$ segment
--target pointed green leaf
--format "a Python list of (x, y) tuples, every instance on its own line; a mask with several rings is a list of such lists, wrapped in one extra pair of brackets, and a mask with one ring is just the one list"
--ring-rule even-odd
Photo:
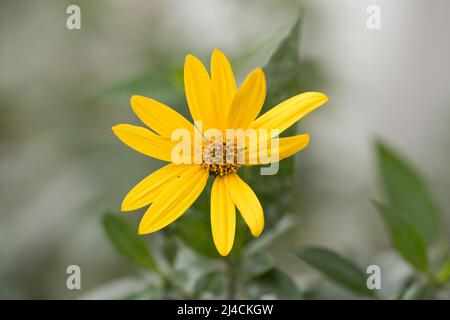
[(374, 292), (367, 288), (367, 275), (356, 265), (353, 262), (330, 250), (325, 248), (314, 246), (306, 246), (298, 249), (294, 252), (296, 256), (311, 266), (319, 271), (338, 284), (358, 294), (366, 296), (374, 296)]
[[(298, 49), (299, 45), (299, 31), (301, 23), (301, 17), (299, 16), (285, 38), (281, 41), (265, 66), (264, 71), (267, 82), (267, 95), (265, 103), (260, 114), (262, 114), (284, 100), (303, 91), (300, 85), (300, 76), (301, 68)], [(294, 187), (295, 176), (294, 171), (294, 156), (283, 160), (280, 164), (278, 173), (275, 175), (267, 175), (261, 176), (259, 166), (253, 167), (242, 167), (239, 172), (247, 182), (251, 184), (260, 201), (265, 210), (266, 228), (269, 229), (277, 222), (284, 213), (290, 210), (293, 198), (292, 196)], [(296, 130), (295, 125), (287, 130), (282, 134), (290, 135), (295, 134)]]
[(427, 271), (428, 266), (426, 245), (421, 235), (414, 225), (406, 219), (403, 215), (399, 214), (396, 210), (380, 203), (374, 202), (375, 207), (381, 216), (384, 222), (390, 236), (392, 244), (400, 255), (414, 267), (422, 271)]
[(106, 213), (103, 217), (103, 225), (106, 233), (117, 251), (122, 255), (138, 266), (150, 269), (151, 270), (157, 272), (157, 265), (146, 244), (138, 235), (137, 231), (127, 222), (125, 218), (116, 214)]
[(396, 154), (392, 149), (388, 148), (385, 144), (378, 142), (377, 147), (378, 164), (383, 186), (387, 199), (389, 207), (395, 208), (398, 213), (402, 215), (413, 224), (427, 242), (431, 241), (438, 231), (439, 219), (439, 214), (431, 196), (424, 183), (418, 173)]
[(282, 40), (270, 58), (264, 69), (267, 80), (267, 93), (266, 102), (262, 111), (261, 112), (267, 111), (279, 103), (295, 94), (299, 94), (300, 74), (299, 44), (299, 37), (301, 21), (301, 15), (299, 15), (287, 36)]

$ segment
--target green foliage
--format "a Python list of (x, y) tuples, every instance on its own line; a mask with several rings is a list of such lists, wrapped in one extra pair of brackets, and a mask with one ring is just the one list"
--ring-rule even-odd
[(214, 246), (210, 229), (210, 223), (209, 216), (204, 212), (199, 211), (194, 208), (191, 208), (171, 227), (175, 234), (187, 245), (201, 255), (208, 258), (219, 258), (220, 256)]
[(175, 262), (176, 257), (177, 253), (177, 249), (178, 249), (175, 237), (173, 233), (169, 232), (165, 231), (165, 237), (164, 237), (161, 250), (166, 261), (172, 266)]
[(244, 258), (243, 264), (243, 270), (246, 275), (250, 277), (256, 277), (261, 275), (267, 272), (274, 267), (274, 262), (271, 256), (264, 252), (259, 252)]
[(383, 220), (387, 229), (394, 247), (402, 257), (414, 267), (422, 271), (426, 271), (428, 267), (427, 254), (427, 250), (425, 242), (421, 235), (417, 230), (404, 216), (400, 214), (394, 209), (386, 206), (380, 203), (374, 202), (374, 204)]
[(358, 294), (371, 297), (374, 296), (373, 292), (368, 289), (366, 284), (367, 276), (360, 268), (351, 261), (328, 249), (315, 246), (306, 246), (298, 249), (293, 253), (299, 258), (317, 270), (321, 272), (336, 283)]
[(301, 16), (299, 16), (286, 37), (282, 40), (264, 68), (263, 68), (267, 81), (267, 95), (265, 103), (261, 112), (263, 113), (269, 110), (277, 104), (290, 97), (293, 95), (298, 94), (300, 82), (300, 71), (301, 67), (298, 48), (299, 46), (299, 37), (301, 21)]
[(438, 273), (436, 277), (437, 282), (442, 285), (446, 284), (450, 279), (450, 259), (448, 260), (446, 260)]
[(425, 282), (417, 282), (419, 283), (414, 283), (409, 287), (401, 298), (403, 299), (401, 300), (426, 300), (435, 299), (436, 297), (437, 292), (437, 288), (432, 285), (432, 284)]
[(433, 240), (433, 237), (437, 234), (439, 222), (439, 216), (438, 211), (427, 188), (418, 173), (403, 160), (392, 150), (382, 143), (378, 141), (377, 148), (377, 154), (379, 170), (384, 192), (387, 198), (388, 206), (393, 208), (399, 214), (404, 216), (406, 220), (411, 222), (425, 240), (429, 243)]
[(144, 70), (146, 71), (131, 76), (126, 80), (117, 82), (107, 86), (97, 92), (97, 96), (102, 99), (129, 100), (134, 95), (141, 95), (153, 98), (169, 105), (185, 115), (189, 113), (185, 104), (183, 81), (183, 69), (181, 63), (174, 65), (168, 59), (168, 57), (157, 56), (152, 58), (153, 64)]
[(439, 227), (439, 212), (425, 184), (419, 174), (404, 160), (385, 144), (379, 141), (376, 146), (378, 166), (384, 193), (386, 197), (385, 203), (373, 202), (385, 225), (394, 248), (400, 255), (418, 271), (422, 273), (422, 277), (411, 277), (399, 295), (400, 299), (430, 299), (435, 298), (439, 291), (443, 289), (450, 275), (450, 269), (448, 260), (436, 262), (431, 253), (433, 248), (431, 246), (441, 231)]
[(149, 249), (141, 237), (139, 237), (134, 227), (131, 226), (123, 216), (111, 213), (106, 213), (103, 217), (103, 225), (107, 235), (118, 252), (136, 265), (145, 268), (147, 268), (153, 271), (157, 271), (157, 265)]
[[(299, 31), (301, 23), (301, 17), (299, 16), (288, 34), (280, 43), (270, 58), (264, 69), (267, 81), (267, 95), (265, 103), (262, 109), (261, 114), (269, 110), (276, 105), (291, 96), (302, 92), (300, 85), (300, 79), (301, 67), (298, 48), (299, 44)], [(282, 162), (276, 175), (269, 176), (260, 174), (260, 167), (252, 167), (240, 168), (240, 173), (248, 183), (249, 182), (257, 195), (264, 209), (266, 222), (266, 229), (272, 228), (275, 222), (279, 220), (291, 207), (292, 201), (292, 195), (295, 191), (294, 157), (290, 157)], [(296, 130), (295, 125), (284, 132), (283, 134), (295, 134)]]
[(302, 295), (297, 286), (287, 273), (277, 268), (273, 268), (257, 277), (247, 279), (244, 284), (245, 295), (250, 299), (259, 299), (267, 295), (270, 297), (273, 296), (278, 299), (301, 299)]
[(376, 208), (384, 222), (394, 247), (402, 257), (417, 269), (424, 272), (428, 271), (428, 247), (439, 232), (439, 213), (425, 184), (422, 180), (418, 173), (391, 149), (381, 142), (378, 142), (376, 146), (379, 173), (381, 178), (384, 193), (386, 197), (386, 204), (374, 202)]

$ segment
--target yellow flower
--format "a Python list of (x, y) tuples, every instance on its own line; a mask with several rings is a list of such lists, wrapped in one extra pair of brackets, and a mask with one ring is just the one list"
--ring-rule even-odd
[[(263, 209), (257, 197), (250, 187), (236, 174), (241, 164), (236, 163), (236, 152), (229, 162), (208, 162), (204, 159), (199, 163), (171, 163), (152, 173), (136, 185), (126, 196), (122, 203), (121, 210), (126, 211), (134, 210), (150, 205), (139, 224), (139, 234), (147, 234), (160, 230), (180, 217), (196, 200), (206, 185), (209, 175), (214, 177), (211, 194), (211, 224), (213, 240), (220, 255), (225, 256), (231, 251), (235, 237), (236, 217), (236, 206), (254, 237), (258, 237), (264, 229)], [(190, 54), (186, 58), (184, 68), (185, 93), (191, 115), (194, 121), (201, 121), (203, 129), (218, 128), (222, 133), (229, 129), (260, 129), (284, 131), (307, 114), (326, 102), (327, 98), (324, 94), (315, 92), (302, 93), (284, 101), (257, 118), (265, 100), (266, 92), (265, 76), (261, 68), (254, 69), (238, 88), (229, 61), (221, 51), (215, 49), (211, 58), (211, 77), (200, 61)], [(184, 129), (193, 134), (200, 129), (174, 110), (167, 106), (154, 100), (140, 96), (132, 96), (131, 101), (132, 109), (144, 124), (148, 126), (152, 131), (142, 127), (125, 124), (116, 125), (112, 129), (121, 141), (137, 151), (154, 158), (169, 162), (173, 162), (172, 150), (179, 143), (172, 140), (172, 133), (178, 129)], [(283, 138), (277, 138), (271, 133), (267, 138), (269, 143), (278, 143), (277, 161), (290, 156), (304, 148), (309, 143), (309, 136), (304, 134)], [(201, 144), (202, 155), (215, 144), (210, 137), (204, 135)], [(268, 163), (272, 160), (258, 160), (254, 163), (245, 163), (245, 165)], [(246, 141), (246, 150), (250, 146)]]

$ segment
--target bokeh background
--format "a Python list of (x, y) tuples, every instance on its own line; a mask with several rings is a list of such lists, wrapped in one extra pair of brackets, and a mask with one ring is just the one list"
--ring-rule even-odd
[[(123, 197), (134, 184), (160, 165), (122, 145), (111, 132), (111, 126), (118, 123), (139, 123), (129, 107), (130, 94), (142, 93), (170, 104), (177, 103), (183, 87), (177, 80), (186, 54), (193, 53), (207, 62), (213, 48), (218, 47), (230, 57), (239, 79), (253, 67), (264, 64), (277, 44), (295, 20), (300, 6), (304, 9), (300, 46), (305, 89), (324, 92), (331, 98), (327, 105), (302, 120), (300, 130), (311, 133), (311, 145), (295, 158), (298, 177), (293, 214), (299, 225), (271, 248), (280, 266), (301, 285), (308, 285), (310, 270), (285, 252), (290, 248), (305, 243), (321, 244), (358, 257), (393, 256), (383, 225), (369, 200), (380, 196), (375, 166), (374, 141), (381, 138), (410, 160), (423, 176), (443, 214), (444, 230), (449, 231), (450, 143), (450, 40), (448, 36), (450, 3), (446, 1), (332, 0), (297, 1), (239, 0), (143, 0), (49, 1), (3, 0), (0, 6), (0, 298), (76, 298), (113, 279), (136, 272), (134, 267), (117, 255), (103, 232), (100, 216), (107, 210), (118, 210)], [(66, 290), (66, 266), (78, 264), (82, 271), (82, 292)], [(67, 30), (66, 9), (71, 3), (81, 6), (82, 30)], [(366, 8), (372, 4), (380, 5), (382, 11), (381, 30), (368, 30)], [(129, 213), (129, 221), (138, 221), (140, 213)]]

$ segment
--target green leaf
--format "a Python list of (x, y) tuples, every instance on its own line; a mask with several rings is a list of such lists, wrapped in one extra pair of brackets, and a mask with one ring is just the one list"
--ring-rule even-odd
[[(300, 72), (301, 68), (298, 49), (299, 41), (299, 32), (301, 21), (300, 15), (289, 32), (280, 43), (270, 58), (264, 69), (267, 81), (267, 95), (265, 103), (262, 109), (261, 114), (267, 111), (279, 103), (295, 94), (302, 92), (300, 85)], [(286, 212), (290, 210), (292, 203), (295, 177), (294, 170), (294, 157), (283, 160), (280, 164), (278, 174), (270, 176), (268, 175), (261, 176), (259, 166), (255, 167), (242, 167), (239, 172), (242, 176), (244, 180), (251, 184), (261, 203), (265, 211), (266, 229), (270, 229), (280, 218)], [(282, 134), (295, 134), (296, 130), (294, 125), (289, 129)]]
[(247, 279), (244, 283), (244, 289), (246, 296), (250, 299), (260, 299), (267, 295), (274, 296), (278, 299), (288, 299), (292, 300), (301, 299), (302, 295), (296, 284), (293, 281), (288, 274), (278, 268), (274, 268), (257, 277)]
[(374, 297), (374, 292), (367, 288), (367, 275), (356, 265), (353, 262), (330, 250), (325, 248), (313, 246), (306, 246), (298, 249), (294, 252), (296, 256), (311, 266), (319, 271), (338, 284), (358, 294), (371, 297)]
[(128, 99), (134, 94), (153, 96), (165, 101), (166, 100), (170, 100), (175, 95), (181, 95), (176, 89), (176, 87), (171, 77), (171, 70), (167, 69), (159, 70), (154, 69), (150, 71), (136, 75), (125, 81), (114, 84), (100, 91), (99, 94), (102, 97), (117, 97), (119, 98), (124, 97)]
[(380, 203), (374, 202), (375, 207), (381, 216), (384, 222), (390, 236), (393, 245), (399, 254), (415, 268), (422, 271), (426, 271), (428, 267), (426, 243), (414, 225), (396, 210)]
[(177, 253), (177, 246), (176, 239), (174, 234), (166, 231), (166, 233), (162, 244), (162, 248), (161, 249), (164, 257), (170, 265), (173, 265), (175, 261)]
[(255, 277), (265, 273), (272, 269), (274, 262), (272, 258), (269, 254), (263, 252), (259, 252), (244, 258), (243, 264), (243, 271), (245, 275), (251, 277)]
[(444, 284), (450, 280), (450, 259), (446, 261), (441, 268), (436, 277), (437, 282), (442, 285), (443, 284)]
[(199, 211), (194, 208), (190, 208), (172, 227), (177, 236), (187, 245), (195, 251), (205, 257), (210, 258), (218, 258), (220, 257), (213, 243), (210, 226), (209, 213)]
[(436, 298), (437, 291), (435, 287), (428, 283), (420, 282), (422, 283), (415, 283), (413, 284), (409, 287), (401, 298), (403, 300), (431, 300)]
[(154, 259), (151, 254), (145, 242), (138, 235), (136, 230), (125, 219), (125, 218), (116, 214), (106, 213), (103, 217), (103, 225), (106, 233), (117, 251), (136, 265), (142, 267), (147, 268), (158, 273), (158, 269)]
[(183, 67), (179, 64), (173, 66), (168, 58), (157, 58), (152, 60), (155, 65), (144, 67), (145, 71), (137, 74), (131, 75), (127, 79), (111, 84), (99, 89), (94, 89), (92, 95), (97, 98), (120, 105), (129, 104), (130, 98), (134, 95), (140, 95), (152, 98), (169, 106), (190, 120), (189, 108), (188, 110), (184, 93), (183, 76)]
[(263, 67), (267, 80), (267, 95), (265, 104), (261, 113), (266, 112), (277, 104), (293, 95), (298, 94), (300, 82), (300, 72), (301, 66), (299, 56), (299, 33), (301, 22), (301, 15), (299, 15), (293, 26), (287, 36), (282, 40), (264, 68)]
[(396, 211), (412, 223), (422, 236), (429, 243), (437, 233), (439, 224), (439, 214), (430, 194), (418, 173), (396, 154), (392, 149), (388, 148), (385, 144), (378, 142), (377, 147), (378, 164), (383, 186), (388, 202), (388, 206), (396, 209)]

